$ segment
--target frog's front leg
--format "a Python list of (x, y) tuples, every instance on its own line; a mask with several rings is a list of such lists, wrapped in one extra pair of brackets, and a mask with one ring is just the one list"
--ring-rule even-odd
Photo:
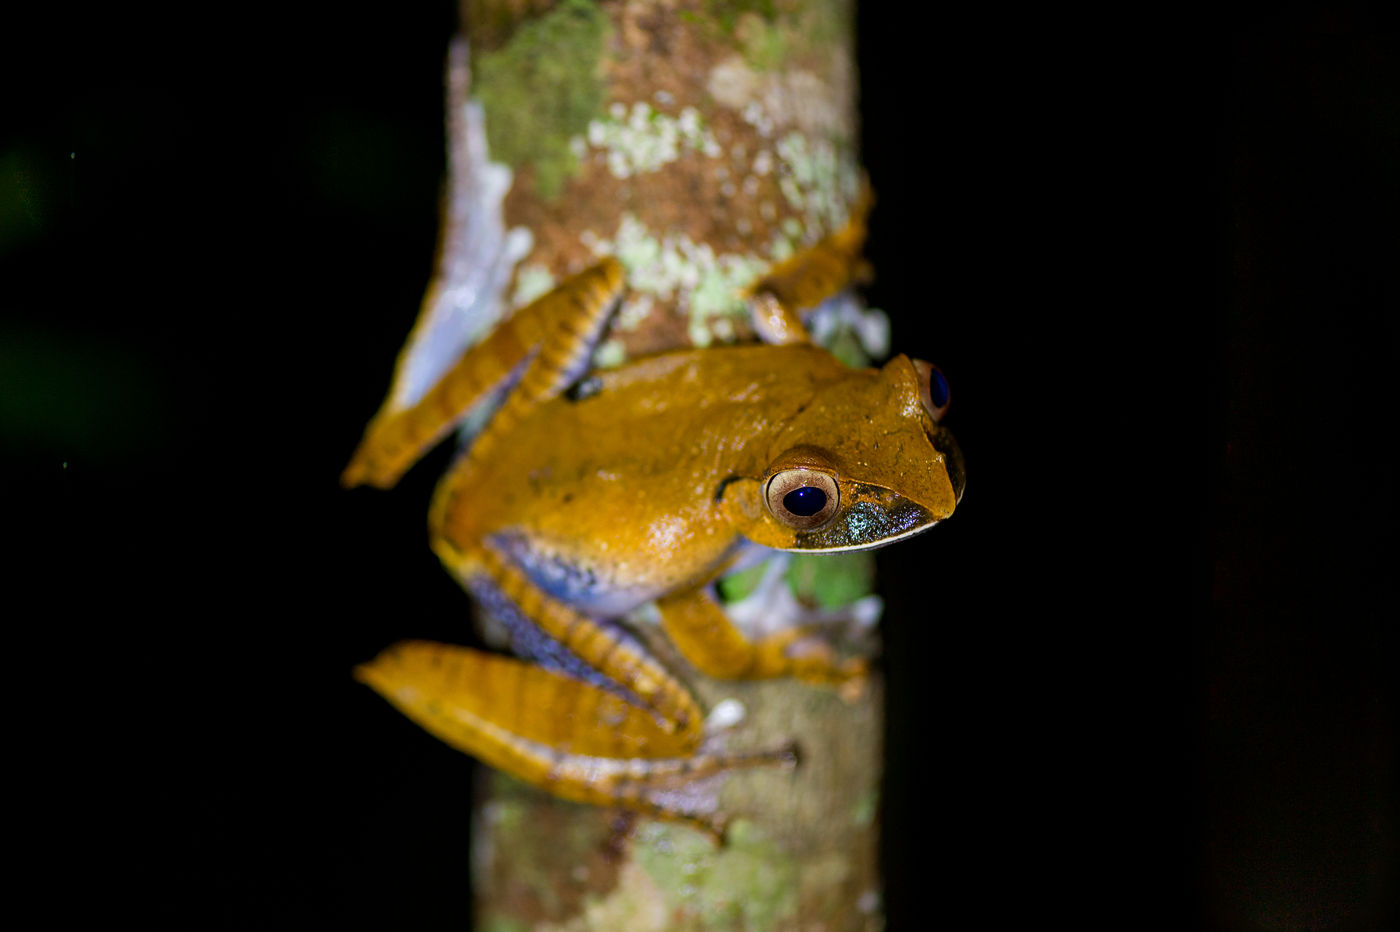
[(610, 691), (564, 674), (507, 657), (457, 646), (422, 642), (400, 642), (374, 659), (356, 668), (356, 677), (376, 690), (411, 719), (444, 742), (496, 768), (562, 798), (595, 805), (614, 805), (655, 817), (687, 822), (721, 840), (725, 817), (715, 810), (712, 796), (674, 792), (679, 785), (733, 768), (753, 766), (791, 766), (795, 760), (791, 747), (754, 752), (712, 753), (700, 750), (700, 728), (665, 730), (647, 713)]
[[(531, 404), (580, 375), (624, 285), (624, 270), (617, 260), (609, 257), (567, 280), (540, 298), (516, 312), (478, 344), (467, 349), (446, 374), (411, 406), (394, 407), (389, 403), (370, 423), (340, 480), (346, 488), (364, 484), (388, 489), (426, 452), (446, 435), (476, 403), (499, 385), (514, 383), (509, 396), (516, 406)], [(496, 412), (495, 421), (502, 422), (502, 412)], [(497, 432), (509, 424), (497, 423)]]
[(843, 228), (776, 265), (747, 291), (755, 330), (765, 342), (775, 344), (807, 343), (811, 341), (801, 315), (816, 308), (821, 303), (869, 274), (868, 266), (861, 256), (867, 232), (866, 219), (873, 198), (867, 182), (861, 197), (852, 210), (849, 220)]
[(827, 629), (818, 625), (795, 625), (756, 640), (749, 639), (735, 626), (715, 599), (709, 586), (705, 585), (676, 593), (656, 601), (663, 627), (680, 652), (700, 671), (712, 677), (730, 679), (757, 679), (791, 676), (805, 682), (843, 687), (843, 692), (858, 692), (868, 672), (868, 662), (862, 657), (840, 659), (830, 644)]

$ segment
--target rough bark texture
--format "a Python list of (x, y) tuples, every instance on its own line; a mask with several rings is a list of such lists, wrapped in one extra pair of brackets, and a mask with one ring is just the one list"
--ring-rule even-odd
[[(798, 2), (461, 0), (461, 12), (470, 42), (470, 96), (482, 105), (489, 158), (513, 173), (501, 206), (505, 229), (529, 230), (528, 246), (509, 283), (506, 306), (518, 306), (601, 254), (617, 254), (628, 268), (631, 291), (594, 363), (611, 366), (632, 355), (666, 348), (751, 338), (741, 291), (773, 263), (840, 227), (859, 193), (851, 5), (845, 0)], [(673, 657), (707, 709), (726, 697), (741, 701), (748, 718), (725, 739), (732, 748), (799, 741), (803, 761), (795, 772), (750, 771), (721, 779), (720, 807), (735, 817), (723, 849), (687, 826), (621, 819), (618, 813), (564, 803), (493, 772), (483, 778), (472, 844), (477, 926), (489, 930), (552, 929), (648, 930), (873, 929), (882, 926), (876, 818), (881, 758), (881, 691), (878, 679), (856, 703), (796, 682), (741, 683), (706, 681)]]
[(802, 746), (802, 763), (794, 772), (750, 771), (729, 776), (719, 795), (721, 808), (735, 816), (725, 847), (718, 849), (706, 835), (682, 825), (620, 818), (618, 813), (559, 801), (498, 773), (485, 774), (473, 832), (472, 857), (478, 928), (489, 930), (544, 929), (631, 930), (860, 930), (881, 928), (877, 824), (882, 705), (878, 689), (858, 703), (845, 703), (833, 693), (790, 682), (738, 683), (692, 680), (707, 707), (724, 698), (737, 698), (750, 712), (730, 746), (769, 745), (795, 735)]

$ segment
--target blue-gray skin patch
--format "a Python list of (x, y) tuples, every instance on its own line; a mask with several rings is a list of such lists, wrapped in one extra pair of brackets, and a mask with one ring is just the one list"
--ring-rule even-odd
[(546, 594), (587, 614), (609, 618), (618, 617), (659, 596), (661, 592), (651, 587), (621, 586), (614, 580), (599, 576), (594, 570), (538, 549), (523, 534), (507, 531), (491, 535), (489, 539), (494, 548), (508, 559)]
[[(485, 576), (471, 580), (470, 590), (482, 609), (502, 624), (509, 634), (511, 650), (522, 659), (609, 691), (638, 708), (645, 708), (645, 704), (632, 692), (587, 664), (560, 642), (547, 634), (509, 599)], [(615, 623), (594, 619), (594, 623), (609, 629), (614, 636), (626, 641), (633, 640)]]

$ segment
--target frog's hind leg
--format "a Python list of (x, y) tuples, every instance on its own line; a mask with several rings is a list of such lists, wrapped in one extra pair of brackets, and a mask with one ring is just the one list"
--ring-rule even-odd
[(861, 256), (867, 233), (866, 220), (873, 198), (867, 182), (844, 227), (772, 268), (748, 293), (755, 329), (765, 342), (783, 344), (811, 342), (801, 316), (852, 284), (863, 281), (869, 274), (868, 266)]
[[(498, 612), (516, 612), (564, 650), (571, 659), (612, 684), (614, 692), (650, 714), (657, 727), (671, 734), (698, 737), (703, 724), (703, 713), (691, 692), (639, 644), (626, 636), (617, 626), (601, 623), (543, 592), (516, 565), (489, 545), (461, 550), (452, 543), (451, 528), (433, 524), (432, 546), (447, 567), (488, 609)], [(553, 664), (570, 673), (572, 664)]]
[[(411, 406), (384, 409), (372, 420), (340, 480), (345, 487), (367, 484), (383, 488), (392, 487), (407, 469), (454, 428), (455, 424), (479, 401), (498, 386), (519, 380), (517, 388), (524, 388), (537, 360), (557, 371), (579, 375), (578, 344), (597, 342), (590, 329), (581, 342), (578, 332), (605, 321), (624, 285), (623, 267), (614, 259), (609, 258), (570, 278), (545, 295), (515, 313), (478, 344), (468, 349), (436, 384)], [(586, 368), (588, 355), (581, 360)]]
[(684, 792), (691, 781), (736, 768), (754, 766), (791, 766), (795, 759), (790, 747), (758, 752), (712, 753), (700, 750), (698, 730), (671, 733), (657, 726), (650, 715), (610, 692), (560, 673), (507, 657), (456, 646), (423, 642), (402, 642), (355, 669), (356, 677), (376, 690), (420, 726), (448, 744), (522, 780), (566, 799), (598, 805), (615, 805), (652, 816), (689, 822), (718, 837), (724, 828), (711, 795)]

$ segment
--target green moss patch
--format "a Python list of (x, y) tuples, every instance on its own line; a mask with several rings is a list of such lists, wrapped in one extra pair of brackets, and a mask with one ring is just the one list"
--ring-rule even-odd
[(569, 144), (571, 138), (586, 131), (590, 119), (602, 111), (607, 93), (600, 66), (610, 29), (609, 19), (596, 5), (585, 0), (564, 0), (555, 10), (520, 28), (503, 48), (475, 58), (473, 89), (485, 109), (488, 144), (492, 158), (515, 168), (528, 164), (533, 167), (537, 192), (546, 201), (557, 197), (567, 179), (577, 172), (577, 160)]
[(797, 597), (803, 602), (825, 609), (837, 608), (848, 605), (873, 592), (875, 577), (875, 562), (873, 554), (866, 550), (848, 553), (828, 554), (795, 554), (788, 570), (787, 579)]

